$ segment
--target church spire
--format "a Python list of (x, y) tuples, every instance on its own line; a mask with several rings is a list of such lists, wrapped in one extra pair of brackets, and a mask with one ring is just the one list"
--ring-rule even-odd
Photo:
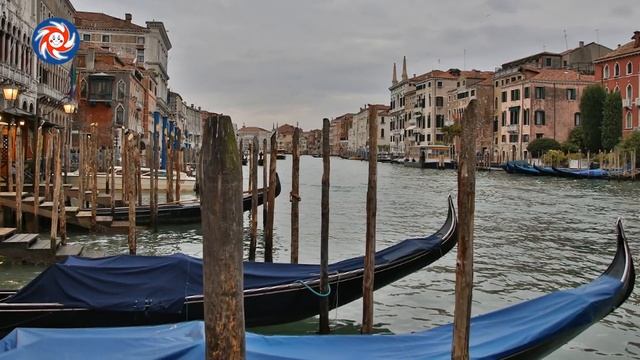
[(396, 85), (398, 83), (396, 71), (396, 64), (394, 61), (393, 68), (392, 85)]
[(403, 59), (402, 80), (404, 81), (408, 79), (407, 71), (406, 60), (406, 56), (404, 56)]

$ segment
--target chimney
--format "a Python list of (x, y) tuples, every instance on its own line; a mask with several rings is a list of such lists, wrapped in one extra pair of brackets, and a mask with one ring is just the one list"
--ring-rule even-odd
[(394, 63), (393, 66), (392, 84), (393, 85), (397, 84), (398, 82), (396, 72), (396, 63)]
[(584, 47), (584, 41), (579, 41), (579, 46), (580, 48)]
[(132, 19), (132, 14), (130, 13), (125, 13), (125, 21), (129, 23), (131, 23)]
[(634, 41), (634, 48), (636, 48), (640, 47), (640, 31), (634, 31), (634, 34), (632, 38)]
[(404, 56), (403, 59), (402, 80), (404, 81), (408, 79), (407, 71), (406, 60), (406, 56)]

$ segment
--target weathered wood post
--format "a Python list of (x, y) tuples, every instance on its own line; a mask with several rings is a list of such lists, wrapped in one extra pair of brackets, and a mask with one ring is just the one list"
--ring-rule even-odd
[(460, 160), (458, 171), (458, 207), (459, 211), (458, 246), (456, 269), (455, 302), (452, 351), (452, 359), (469, 359), (469, 333), (472, 298), (473, 276), (473, 246), (475, 199), (475, 142), (476, 124), (481, 120), (477, 100), (471, 100), (462, 118), (462, 126)]
[(269, 165), (269, 185), (266, 193), (267, 197), (267, 223), (265, 229), (265, 237), (264, 252), (265, 262), (273, 262), (273, 233), (275, 205), (276, 171), (277, 147), (277, 133), (275, 130), (271, 136), (271, 151)]
[[(329, 290), (328, 277), (328, 249), (329, 227), (329, 198), (330, 176), (330, 145), (329, 141), (330, 127), (329, 119), (324, 118), (322, 132), (322, 145), (323, 167), (321, 198), (321, 220), (320, 273), (320, 290), (323, 294), (327, 294)], [(328, 297), (320, 297), (319, 322), (319, 334), (328, 334), (330, 330), (329, 327), (329, 308)]]
[(38, 126), (36, 133), (36, 147), (35, 154), (33, 191), (34, 195), (34, 226), (36, 233), (39, 229), (39, 214), (38, 216), (40, 201), (39, 202), (40, 190), (41, 165), (42, 155), (43, 137), (42, 130), (42, 126)]
[(45, 147), (46, 145), (45, 152), (45, 170), (44, 168), (45, 176), (45, 192), (44, 196), (46, 201), (50, 201), (52, 199), (51, 188), (51, 173), (52, 175), (51, 166), (52, 166), (51, 161), (53, 158), (53, 139), (54, 135), (50, 130), (45, 133)]
[[(62, 178), (61, 171), (56, 170), (56, 178), (60, 188), (59, 191), (59, 216), (58, 220), (59, 224), (59, 234), (63, 245), (67, 243), (66, 214), (66, 209), (64, 187), (64, 178)], [(59, 132), (58, 139), (58, 146), (64, 151), (66, 148), (66, 144), (67, 138), (65, 133)], [(61, 166), (64, 161), (61, 156), (59, 160)]]
[(230, 117), (217, 115), (209, 118), (204, 122), (201, 158), (202, 170), (201, 194), (203, 243), (204, 279), (204, 299), (206, 359), (244, 359), (245, 351), (243, 294), (242, 197), (242, 175), (241, 162), (237, 148), (234, 129)]
[(151, 223), (153, 231), (156, 232), (158, 231), (157, 215), (158, 213), (158, 168), (159, 166), (158, 161), (159, 153), (158, 155), (159, 147), (159, 135), (157, 131), (155, 121), (154, 121), (153, 144), (152, 152), (153, 151), (151, 171), (150, 182), (151, 180), (151, 210)]
[(22, 137), (22, 131), (21, 126), (16, 126), (16, 139), (15, 143), (16, 149), (15, 148), (16, 164), (16, 187), (15, 191), (16, 195), (16, 227), (18, 232), (23, 232), (22, 205), (23, 201), (22, 200), (23, 185), (24, 171), (24, 153)]
[(59, 218), (60, 196), (62, 178), (61, 173), (61, 154), (62, 148), (60, 139), (61, 135), (59, 130), (55, 130), (55, 133), (50, 138), (51, 141), (55, 140), (55, 152), (54, 161), (55, 165), (53, 191), (53, 198), (52, 200), (53, 204), (51, 212), (52, 212), (51, 223), (51, 234), (50, 238), (51, 242), (51, 249), (54, 255), (55, 254), (56, 246), (56, 241), (58, 232)]
[[(95, 232), (97, 225), (96, 217), (97, 215), (97, 195), (98, 191), (97, 182), (97, 158), (98, 154), (97, 127), (97, 123), (91, 123), (90, 146), (90, 161), (91, 183), (91, 230)], [(83, 196), (84, 199), (84, 193)]]
[(370, 334), (373, 329), (373, 302), (374, 280), (375, 256), (376, 234), (377, 196), (377, 135), (378, 131), (377, 118), (377, 107), (369, 105), (368, 121), (369, 141), (369, 160), (368, 185), (366, 203), (367, 222), (363, 282), (363, 316), (361, 333), (366, 334)]
[[(126, 189), (127, 189), (128, 207), (128, 243), (130, 255), (136, 255), (137, 248), (136, 229), (136, 211), (135, 176), (135, 161), (133, 161), (133, 155), (136, 150), (135, 141), (135, 135), (131, 131), (126, 138), (126, 150), (128, 161), (123, 165), (127, 167), (127, 175), (126, 180), (127, 184)], [(123, 177), (123, 184), (125, 179)]]
[(262, 188), (263, 208), (263, 229), (266, 229), (267, 225), (267, 221), (268, 207), (267, 209), (268, 201), (267, 193), (268, 179), (268, 167), (267, 150), (268, 146), (266, 137), (263, 141), (263, 154), (262, 158), (263, 174)]
[(112, 185), (111, 190), (111, 203), (110, 201), (111, 209), (111, 214), (113, 217), (115, 213), (116, 187), (115, 178), (116, 155), (116, 149), (115, 144), (112, 143), (111, 162), (110, 172), (109, 177), (110, 175)]
[(166, 173), (166, 202), (171, 203), (174, 201), (173, 196), (173, 152), (174, 154), (173, 147), (174, 143), (173, 138), (173, 131), (169, 131), (167, 135), (167, 157), (165, 173)]
[(249, 261), (255, 261), (256, 256), (257, 238), (257, 226), (258, 218), (257, 220), (258, 213), (257, 209), (258, 205), (258, 154), (260, 145), (257, 137), (254, 137), (252, 142), (251, 149), (250, 175), (251, 183), (251, 194), (252, 198), (251, 205), (251, 227), (249, 253)]
[(8, 161), (7, 165), (8, 181), (8, 191), (10, 192), (14, 191), (14, 162), (16, 146), (15, 145), (15, 134), (17, 125), (14, 123), (9, 126), (8, 141)]
[(290, 259), (291, 263), (296, 264), (298, 263), (299, 251), (299, 203), (301, 199), (299, 191), (300, 151), (299, 153), (300, 128), (296, 127), (293, 134), (292, 153), (292, 189), (290, 194), (291, 210), (291, 250)]
[(182, 140), (182, 135), (181, 131), (178, 135), (178, 143), (177, 148), (175, 154), (175, 166), (176, 172), (175, 193), (175, 197), (174, 201), (179, 203), (180, 199), (181, 185), (180, 186), (182, 168), (181, 170), (182, 162), (181, 156), (182, 152), (181, 148)]
[(136, 180), (136, 188), (137, 202), (139, 206), (142, 206), (143, 201), (142, 197), (143, 193), (142, 188), (142, 159), (140, 146), (140, 142), (142, 139), (141, 135), (136, 135), (136, 145), (135, 160), (136, 168), (135, 172)]

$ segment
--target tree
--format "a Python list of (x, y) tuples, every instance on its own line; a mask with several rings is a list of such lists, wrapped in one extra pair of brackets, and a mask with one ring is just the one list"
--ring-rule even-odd
[(579, 150), (580, 151), (585, 148), (585, 143), (584, 139), (585, 135), (582, 126), (578, 126), (571, 130), (567, 143), (570, 143), (576, 146)]
[(603, 118), (601, 134), (602, 142), (602, 148), (607, 151), (613, 149), (619, 142), (622, 136), (622, 100), (619, 92), (612, 92), (607, 95), (603, 107)]
[(455, 123), (449, 126), (445, 126), (441, 129), (444, 135), (445, 144), (449, 144), (453, 142), (454, 138), (461, 135), (462, 130), (462, 126), (458, 123)]
[(636, 165), (640, 167), (640, 132), (634, 131), (631, 135), (627, 136), (620, 144), (620, 148), (625, 151), (630, 151), (635, 150), (636, 156)]
[(539, 138), (541, 139), (536, 139), (529, 143), (527, 150), (535, 157), (539, 157), (545, 153), (550, 150), (561, 150), (561, 145), (556, 140), (549, 138)]
[(602, 138), (601, 133), (603, 114), (603, 106), (606, 96), (606, 92), (602, 86), (598, 85), (592, 85), (585, 88), (580, 103), (580, 109), (582, 121), (582, 126), (584, 133), (585, 148), (593, 152), (596, 152), (602, 148), (601, 143)]

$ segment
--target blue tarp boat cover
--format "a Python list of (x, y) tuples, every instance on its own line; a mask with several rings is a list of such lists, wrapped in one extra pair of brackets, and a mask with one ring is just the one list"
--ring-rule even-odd
[[(52, 265), (12, 297), (6, 300), (7, 303), (59, 303), (65, 306), (118, 311), (139, 311), (143, 310), (173, 313), (181, 312), (185, 296), (202, 295), (202, 260), (181, 254), (166, 256), (132, 256), (124, 255), (95, 259), (70, 257), (62, 262)], [(316, 279), (319, 277), (319, 265), (244, 262), (244, 289), (253, 289)], [(441, 244), (441, 236), (433, 235), (426, 238), (409, 239), (376, 253), (376, 265), (384, 265), (415, 253), (437, 249)], [(342, 273), (363, 268), (363, 257), (357, 257), (329, 265), (329, 273)]]
[[(619, 279), (604, 275), (587, 285), (575, 289), (553, 293), (536, 299), (473, 318), (471, 324), (470, 351), (473, 359), (495, 359), (510, 356), (562, 334), (572, 336), (603, 317), (616, 306), (615, 299), (623, 285)], [(70, 329), (16, 329), (0, 341), (0, 359), (25, 360), (51, 358), (74, 360), (97, 359), (204, 359), (204, 331), (202, 322), (187, 322), (173, 325), (119, 328)], [(452, 324), (411, 334), (397, 335), (270, 336), (247, 334), (247, 359), (440, 359), (450, 359)]]

